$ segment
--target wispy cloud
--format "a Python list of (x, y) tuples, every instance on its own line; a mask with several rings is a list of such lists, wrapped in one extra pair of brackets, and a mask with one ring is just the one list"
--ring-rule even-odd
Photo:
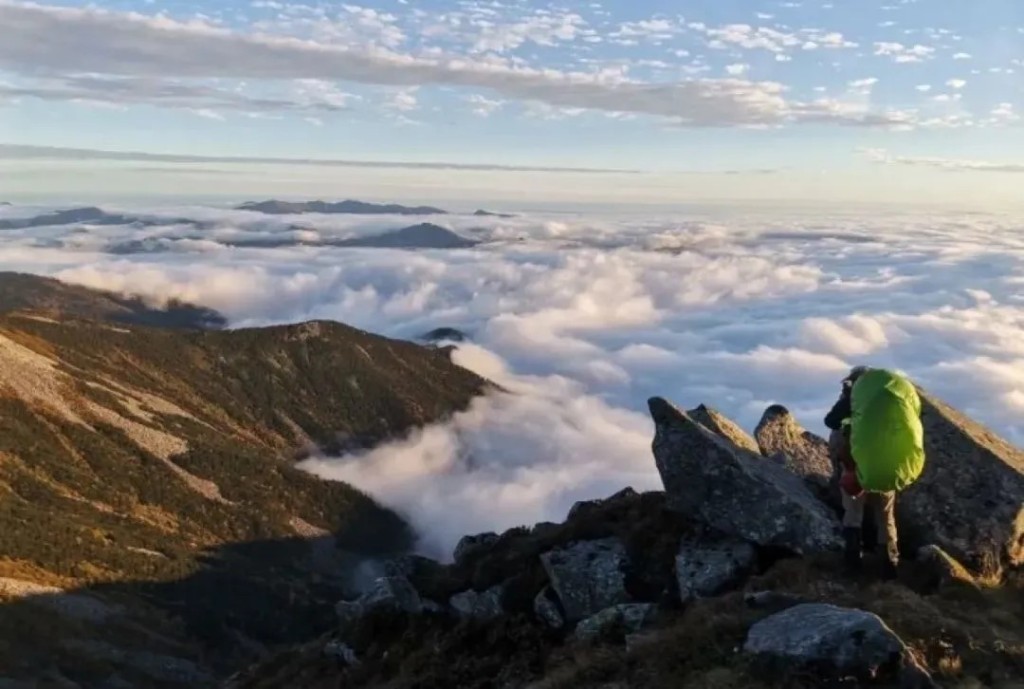
[(110, 151), (88, 149), (0, 144), (0, 160), (32, 159), (71, 160), (152, 161), (175, 163), (224, 163), (286, 165), (301, 165), (335, 167), (481, 170), (499, 170), (533, 172), (562, 172), (603, 174), (612, 173), (641, 174), (639, 170), (604, 168), (588, 168), (473, 164), (442, 162), (365, 161), (351, 160), (304, 158), (242, 157), (166, 154), (157, 153)]
[(878, 163), (933, 168), (954, 172), (984, 172), (1007, 173), (1024, 173), (1024, 163), (995, 161), (969, 160), (935, 157), (896, 156), (883, 149), (865, 149), (861, 151), (871, 160)]
[[(456, 56), (418, 57), (382, 48), (351, 49), (311, 40), (240, 33), (197, 22), (183, 23), (164, 18), (89, 9), (17, 4), (0, 0), (0, 23), (6, 28), (0, 47), (0, 68), (33, 76), (46, 75), (67, 81), (72, 74), (95, 73), (103, 78), (78, 83), (73, 97), (85, 97), (90, 90), (108, 94), (114, 77), (131, 80), (133, 103), (148, 97), (159, 99), (170, 79), (321, 79), (404, 87), (432, 84), (487, 89), (503, 98), (544, 103), (551, 107), (635, 113), (667, 118), (687, 126), (758, 126), (805, 122), (883, 126), (901, 123), (882, 112), (866, 113), (788, 100), (784, 86), (774, 82), (756, 82), (740, 79), (693, 79), (671, 83), (649, 83), (600, 73), (531, 68), (503, 61), (469, 60)], [(773, 35), (733, 28), (724, 30), (717, 40), (784, 40)], [(838, 34), (816, 33), (811, 39), (827, 47), (841, 47), (849, 43)], [(48, 91), (49, 98), (61, 98), (61, 89)], [(140, 83), (158, 95), (146, 97)]]

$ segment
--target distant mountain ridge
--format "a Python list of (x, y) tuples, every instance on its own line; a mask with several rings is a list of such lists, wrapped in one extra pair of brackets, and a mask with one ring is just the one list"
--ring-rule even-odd
[(74, 224), (112, 225), (141, 224), (148, 226), (170, 225), (177, 224), (196, 224), (195, 221), (182, 218), (155, 218), (146, 216), (109, 213), (97, 207), (83, 207), (58, 211), (28, 218), (0, 219), (0, 230), (11, 230)]
[(236, 210), (258, 211), (267, 214), (299, 214), (306, 213), (375, 215), (382, 214), (409, 215), (439, 215), (448, 214), (445, 210), (428, 206), (420, 206), (412, 207), (396, 204), (376, 204), (353, 200), (346, 200), (338, 202), (327, 202), (318, 200), (306, 202), (290, 202), (278, 200), (268, 200), (260, 202), (248, 202), (236, 207)]
[(465, 238), (446, 228), (430, 223), (423, 223), (387, 233), (337, 241), (333, 245), (345, 247), (407, 248), (468, 248), (478, 245), (479, 242)]

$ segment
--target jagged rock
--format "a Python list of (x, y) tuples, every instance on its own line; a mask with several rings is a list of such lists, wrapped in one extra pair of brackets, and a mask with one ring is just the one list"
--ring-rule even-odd
[(337, 640), (330, 640), (324, 647), (323, 652), (325, 656), (336, 658), (341, 661), (350, 666), (355, 666), (360, 663), (355, 652), (349, 645)]
[(538, 619), (553, 629), (561, 629), (565, 624), (562, 614), (555, 599), (554, 598), (555, 594), (551, 587), (547, 586), (538, 594), (534, 600), (534, 611)]
[(638, 632), (653, 615), (656, 608), (655, 604), (645, 603), (635, 603), (617, 605), (606, 609), (579, 622), (576, 627), (574, 634), (576, 639), (580, 641), (590, 641), (604, 636), (617, 629), (621, 629), (626, 634), (632, 634)]
[(553, 588), (558, 596), (568, 622), (576, 622), (617, 604), (630, 602), (625, 587), (625, 578), (623, 569), (626, 559), (625, 547), (617, 538), (607, 538), (600, 540), (577, 542), (568, 547), (554, 550), (541, 555), (541, 560)]
[(714, 409), (702, 404), (697, 407), (686, 412), (690, 417), (711, 431), (725, 438), (739, 447), (755, 452), (760, 452), (757, 442), (737, 424), (727, 417)]
[(664, 399), (651, 398), (648, 405), (657, 429), (652, 447), (658, 469), (665, 487), (668, 506), (677, 511), (694, 516), (722, 532), (760, 545), (782, 547), (801, 554), (839, 548), (838, 522), (825, 505), (812, 494), (803, 481), (780, 466), (715, 434)]
[(535, 536), (543, 536), (551, 533), (561, 528), (562, 525), (554, 522), (541, 522), (536, 524), (531, 528), (530, 533)]
[(725, 543), (706, 547), (696, 547), (684, 542), (681, 546), (675, 561), (676, 574), (681, 599), (684, 603), (695, 597), (708, 597), (718, 594), (752, 568), (756, 561), (757, 555), (755, 548), (751, 544), (744, 542)]
[(939, 547), (935, 545), (922, 546), (918, 551), (916, 559), (922, 566), (926, 573), (928, 579), (927, 586), (931, 588), (940, 588), (953, 584), (961, 584), (971, 587), (977, 587), (977, 582), (974, 576), (958, 561)]
[(335, 605), (335, 611), (342, 627), (351, 625), (373, 610), (388, 609), (398, 610), (418, 615), (423, 609), (422, 602), (416, 590), (406, 578), (401, 576), (389, 576), (376, 579), (371, 589), (354, 601), (341, 601)]
[(450, 605), (461, 617), (481, 619), (492, 619), (505, 613), (502, 604), (503, 587), (499, 585), (481, 593), (473, 590), (466, 591), (453, 595), (450, 600)]
[(574, 504), (568, 513), (567, 517), (567, 521), (571, 521), (578, 517), (589, 509), (596, 508), (608, 503), (633, 498), (639, 495), (632, 487), (628, 487), (605, 499), (599, 499), (584, 501), (579, 501)]
[(761, 453), (765, 456), (780, 462), (788, 469), (809, 483), (817, 496), (833, 502), (830, 482), (833, 472), (833, 465), (829, 455), (829, 441), (802, 428), (788, 409), (780, 405), (773, 405), (767, 409), (755, 430), (755, 437)]
[(459, 541), (454, 549), (453, 558), (456, 563), (461, 563), (466, 557), (475, 552), (479, 552), (485, 549), (494, 543), (499, 539), (499, 534), (492, 532), (487, 532), (479, 534), (463, 536)]
[(900, 676), (903, 688), (933, 686), (925, 670), (917, 666), (903, 641), (876, 615), (860, 610), (817, 603), (796, 606), (770, 616), (754, 624), (749, 631), (744, 646), (745, 652), (786, 671), (810, 670), (843, 676), (853, 675), (867, 679), (883, 675)]
[(921, 396), (926, 458), (925, 470), (919, 480), (902, 493), (897, 506), (901, 541), (912, 548), (935, 543), (978, 574), (999, 574), (1005, 567), (1024, 565), (1024, 452), (1008, 443), (983, 426), (972, 421), (922, 390)]

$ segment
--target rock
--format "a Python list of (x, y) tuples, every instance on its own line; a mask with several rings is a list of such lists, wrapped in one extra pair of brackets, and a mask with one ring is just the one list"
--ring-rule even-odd
[(347, 665), (352, 666), (359, 665), (359, 661), (354, 650), (346, 644), (337, 640), (331, 640), (324, 646), (323, 653), (326, 656), (336, 658)]
[(450, 600), (450, 605), (461, 617), (480, 619), (492, 619), (505, 613), (502, 604), (503, 586), (497, 585), (482, 593), (470, 590), (453, 595)]
[(780, 466), (715, 434), (664, 399), (651, 398), (648, 405), (657, 429), (652, 447), (658, 469), (665, 487), (667, 503), (671, 509), (696, 517), (716, 529), (732, 536), (764, 546), (778, 546), (800, 554), (841, 548), (838, 521), (825, 505), (813, 495), (803, 481)]
[(606, 504), (638, 497), (639, 495), (632, 487), (628, 487), (605, 499), (599, 499), (576, 502), (569, 511), (567, 517), (567, 521), (572, 521), (588, 510), (596, 508)]
[(808, 482), (815, 494), (831, 503), (838, 501), (838, 496), (833, 496), (830, 490), (830, 483), (833, 473), (833, 466), (829, 452), (829, 441), (803, 429), (789, 411), (781, 405), (773, 405), (767, 409), (755, 430), (755, 437), (761, 453), (765, 456), (780, 462), (788, 469)]
[(474, 553), (478, 553), (497, 542), (499, 538), (498, 534), (493, 532), (487, 532), (485, 533), (464, 536), (460, 539), (455, 548), (453, 554), (454, 560), (457, 564), (461, 563), (470, 555)]
[(749, 631), (744, 646), (745, 652), (786, 672), (810, 671), (843, 677), (853, 675), (866, 680), (883, 676), (900, 676), (904, 687), (932, 685), (927, 673), (915, 663), (903, 641), (876, 615), (860, 610), (817, 603), (810, 603), (796, 606), (770, 616), (754, 624)]
[(576, 639), (580, 641), (591, 641), (608, 635), (616, 630), (620, 630), (626, 634), (633, 634), (639, 631), (649, 620), (653, 616), (656, 606), (649, 603), (634, 603), (617, 605), (606, 609), (579, 622), (576, 627), (574, 634)]
[(984, 575), (999, 575), (1005, 568), (1024, 565), (1024, 452), (1008, 443), (983, 426), (974, 422), (923, 391), (919, 391), (921, 396), (926, 459), (923, 475), (900, 496), (897, 506), (901, 543), (911, 548), (936, 544), (976, 573)]
[(439, 327), (422, 335), (421, 339), (426, 341), (433, 342), (446, 341), (463, 342), (468, 338), (465, 332), (451, 327)]
[(977, 589), (977, 582), (974, 576), (960, 563), (939, 547), (935, 545), (929, 545), (921, 548), (917, 551), (917, 562), (921, 564), (928, 580), (926, 586), (931, 589), (943, 588), (952, 584), (961, 584)]
[(755, 452), (760, 452), (757, 442), (737, 424), (727, 417), (716, 410), (702, 404), (687, 412), (689, 416), (709, 430), (725, 438), (739, 447)]
[(415, 614), (421, 613), (423, 609), (422, 602), (416, 590), (406, 578), (401, 576), (377, 577), (371, 589), (354, 601), (341, 601), (335, 605), (335, 611), (340, 623), (343, 627), (353, 624), (370, 612), (381, 609), (390, 609)]
[(706, 547), (695, 547), (684, 542), (681, 546), (675, 561), (676, 574), (681, 599), (684, 603), (695, 597), (709, 597), (720, 593), (753, 568), (757, 558), (756, 550), (751, 544), (744, 542), (725, 543)]
[(555, 594), (551, 587), (547, 586), (538, 594), (534, 600), (534, 611), (538, 619), (552, 629), (560, 629), (565, 626), (565, 621), (561, 612), (555, 599)]
[(568, 547), (550, 551), (540, 556), (544, 568), (565, 612), (567, 622), (576, 622), (617, 604), (630, 602), (626, 591), (623, 567), (626, 560), (625, 548), (617, 538), (607, 538), (600, 540), (576, 542)]

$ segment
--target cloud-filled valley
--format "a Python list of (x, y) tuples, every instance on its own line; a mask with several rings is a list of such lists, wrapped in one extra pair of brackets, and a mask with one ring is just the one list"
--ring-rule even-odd
[[(108, 213), (195, 221), (169, 224), (75, 225), (4, 230), (0, 268), (46, 274), (89, 286), (140, 293), (156, 301), (179, 298), (217, 308), (237, 327), (329, 318), (409, 340), (440, 326), (456, 327), (471, 336), (454, 354), (457, 362), (501, 383), (510, 393), (489, 396), (444, 426), (429, 428), (360, 456), (309, 460), (307, 469), (363, 487), (410, 517), (424, 535), (423, 550), (443, 555), (461, 534), (562, 517), (575, 500), (606, 496), (625, 485), (653, 489), (659, 483), (650, 455), (651, 427), (644, 402), (656, 394), (690, 407), (707, 402), (751, 430), (769, 403), (784, 403), (810, 431), (822, 432), (821, 418), (838, 392), (839, 380), (850, 365), (862, 363), (899, 367), (926, 387), (1018, 443), (1024, 441), (1024, 240), (1019, 219), (994, 215), (815, 215), (731, 213), (697, 216), (641, 214), (527, 214), (506, 218), (454, 214), (430, 220), (480, 244), (468, 249), (414, 250), (312, 246), (307, 242), (363, 237), (407, 226), (421, 220), (392, 216), (267, 215), (209, 207), (105, 208)], [(297, 238), (305, 241), (264, 247), (232, 246), (240, 238)], [(0, 219), (29, 217), (53, 208), (0, 208)], [(140, 250), (129, 254), (111, 250), (130, 241)]]

